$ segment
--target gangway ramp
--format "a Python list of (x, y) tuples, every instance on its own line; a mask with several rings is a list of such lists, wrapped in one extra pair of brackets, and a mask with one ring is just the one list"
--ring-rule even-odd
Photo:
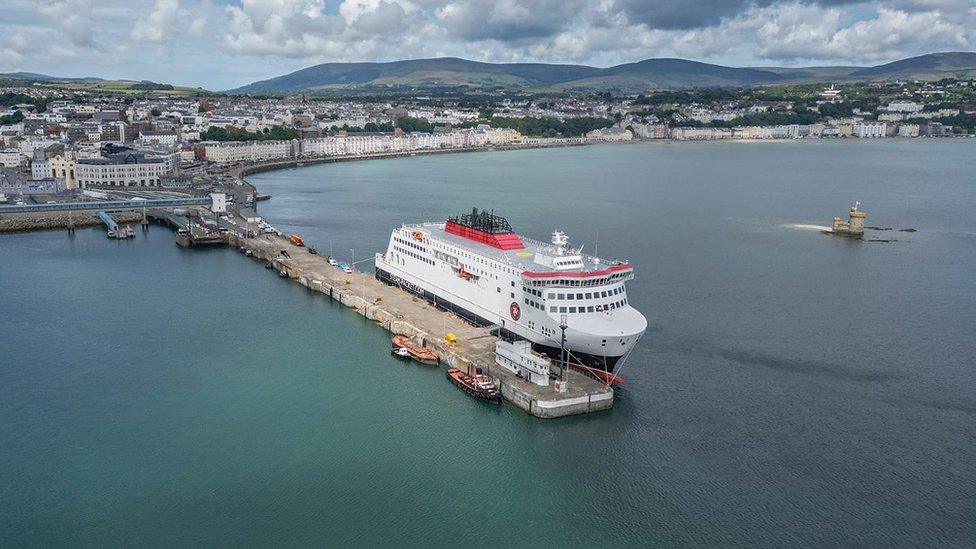
[(96, 215), (105, 224), (108, 231), (113, 232), (117, 232), (119, 227), (117, 223), (108, 213), (103, 211), (99, 211)]

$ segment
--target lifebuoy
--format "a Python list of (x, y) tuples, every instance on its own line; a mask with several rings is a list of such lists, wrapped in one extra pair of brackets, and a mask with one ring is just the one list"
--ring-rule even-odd
[(520, 307), (517, 302), (512, 302), (510, 306), (510, 314), (513, 320), (519, 320), (521, 314)]

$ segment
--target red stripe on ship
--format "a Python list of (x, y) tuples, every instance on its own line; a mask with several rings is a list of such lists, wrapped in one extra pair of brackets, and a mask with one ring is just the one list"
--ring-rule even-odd
[(517, 235), (513, 233), (497, 234), (493, 234), (461, 225), (452, 221), (448, 220), (445, 225), (445, 232), (456, 235), (503, 250), (524, 249), (525, 246)]
[(523, 277), (532, 278), (585, 278), (598, 277), (632, 269), (632, 266), (628, 263), (615, 265), (599, 271), (577, 272), (551, 271), (543, 272), (525, 271), (521, 273)]

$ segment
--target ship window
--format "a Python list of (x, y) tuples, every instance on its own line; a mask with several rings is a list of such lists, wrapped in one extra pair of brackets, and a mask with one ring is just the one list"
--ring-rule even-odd
[(526, 298), (524, 298), (524, 304), (527, 305), (529, 304), (529, 300)]
[(575, 307), (569, 307), (569, 312), (572, 313), (576, 313), (577, 308)]
[(549, 312), (555, 313), (556, 311), (557, 313), (557, 307), (555, 306), (550, 306), (550, 308)]
[(497, 293), (500, 293), (500, 287), (496, 287)]
[(594, 312), (594, 306), (588, 306), (587, 308), (587, 312), (591, 312), (590, 313)]
[(576, 299), (583, 299), (583, 294), (581, 293), (577, 293), (576, 295)]
[(564, 299), (565, 297), (565, 295), (561, 293), (557, 295), (558, 300), (559, 299)]
[(511, 292), (510, 295), (511, 298), (514, 299), (514, 292)]
[(549, 292), (548, 295), (548, 299), (553, 299), (555, 298), (555, 294), (551, 292)]
[(514, 281), (510, 281), (512, 287), (516, 286), (515, 285), (515, 282)]
[(567, 307), (560, 307), (560, 313), (566, 313), (567, 311)]
[(601, 294), (601, 296), (605, 298), (606, 297), (608, 297), (606, 291), (602, 291)]
[(574, 299), (574, 294), (570, 293), (571, 294), (567, 294), (567, 299), (572, 300)]

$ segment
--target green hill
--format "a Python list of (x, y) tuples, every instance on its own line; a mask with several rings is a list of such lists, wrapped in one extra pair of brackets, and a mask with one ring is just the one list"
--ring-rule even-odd
[(895, 78), (936, 79), (949, 76), (966, 77), (976, 75), (976, 53), (950, 52), (929, 54), (873, 67), (836, 66), (822, 67), (756, 67), (736, 68), (681, 59), (661, 58), (603, 68), (575, 65), (535, 63), (484, 63), (455, 58), (418, 59), (383, 63), (327, 63), (306, 68), (286, 75), (253, 83), (230, 91), (242, 93), (275, 93), (329, 89), (385, 87), (466, 86), (476, 88), (501, 87), (515, 89), (570, 91), (591, 91), (614, 90), (633, 92), (661, 89), (743, 86), (799, 82), (874, 80)]
[(849, 76), (853, 78), (875, 79), (882, 78), (932, 79), (948, 77), (959, 77), (966, 78), (976, 75), (976, 53), (970, 52), (946, 52), (929, 54), (905, 59), (873, 67), (855, 70)]

